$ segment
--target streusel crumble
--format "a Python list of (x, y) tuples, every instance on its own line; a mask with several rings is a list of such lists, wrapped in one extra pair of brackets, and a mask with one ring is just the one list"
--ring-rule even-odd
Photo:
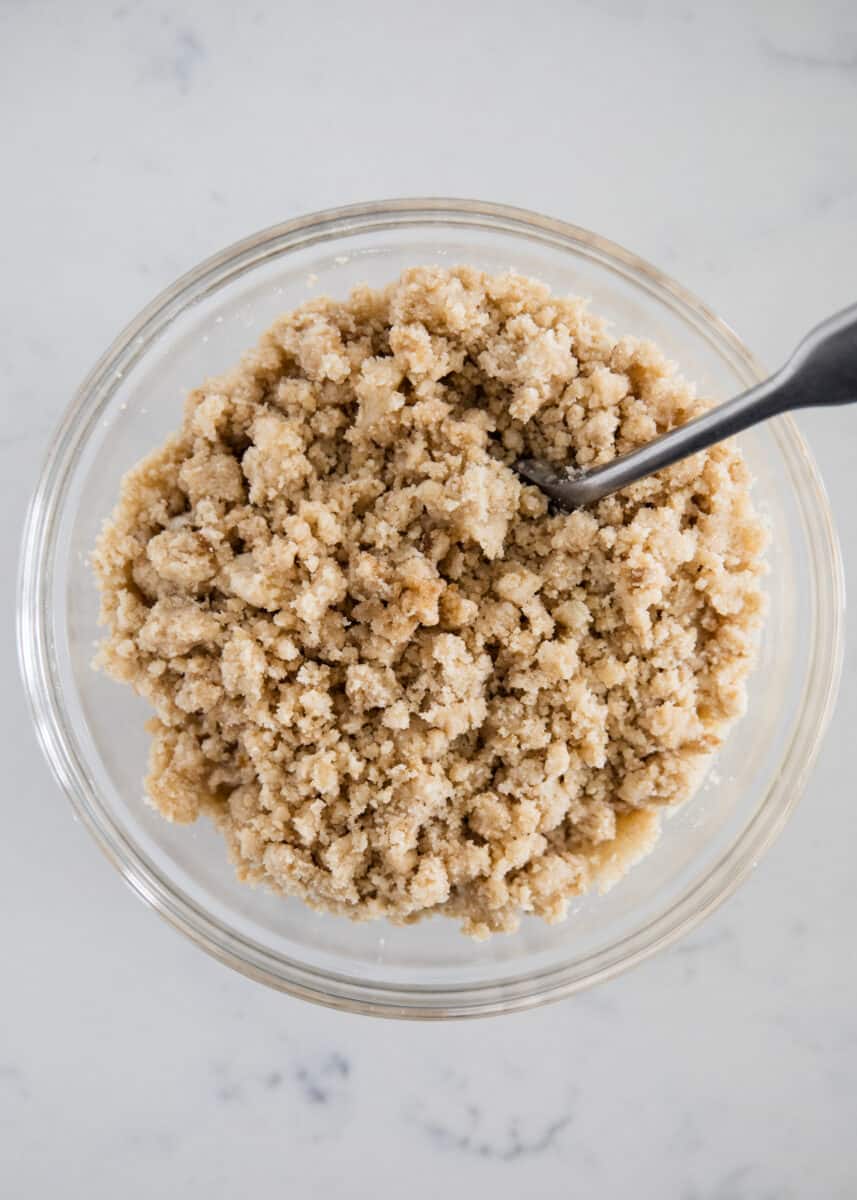
[(108, 632), (99, 663), (150, 700), (155, 710), (148, 794), (165, 818), (186, 823), (207, 812), (222, 830), (240, 875), (349, 917), (412, 920), (428, 913), (448, 913), (475, 936), (516, 928), (521, 912), (561, 920), (571, 898), (605, 875), (614, 877), (654, 842), (660, 808), (689, 798), (731, 721), (740, 714), (762, 612), (764, 530), (750, 500), (748, 471), (736, 446), (722, 444), (580, 512), (554, 512), (538, 489), (522, 484), (510, 465), (523, 454), (580, 466), (599, 464), (686, 420), (706, 406), (651, 344), (612, 336), (581, 300), (557, 298), (541, 283), (513, 274), (491, 277), (472, 269), (416, 268), (383, 290), (356, 289), (346, 301), (314, 300), (279, 318), (235, 369), (190, 394), (180, 432), (128, 474), (94, 557)]

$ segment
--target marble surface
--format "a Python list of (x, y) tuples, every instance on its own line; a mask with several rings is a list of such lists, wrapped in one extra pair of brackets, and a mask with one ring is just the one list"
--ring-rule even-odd
[[(517, 3), (495, 0), (487, 24), (468, 3), (160, 4), (4, 0), (0, 7), (0, 111), (4, 112), (0, 314), (2, 546), (0, 681), (6, 819), (0, 842), (0, 942), (3, 958), (0, 1034), (0, 1192), (5, 1197), (226, 1197), (252, 1191), (319, 1198), (482, 1194), (748, 1200), (852, 1197), (857, 1187), (853, 1110), (857, 1060), (853, 771), (847, 762), (857, 716), (857, 658), (851, 637), (839, 709), (803, 805), (750, 882), (696, 933), (628, 975), (571, 1001), (521, 1016), (445, 1026), (377, 1022), (309, 1007), (246, 981), (196, 951), (135, 899), (77, 824), (36, 749), (15, 668), (12, 566), (26, 501), (50, 430), (74, 386), (122, 323), (179, 272), (242, 234), (306, 210), (383, 195), (466, 194), (525, 205), (603, 232), (665, 268), (718, 309), (765, 361), (775, 365), (812, 322), (854, 298), (857, 275), (857, 11), (852, 3)], [(840, 409), (803, 422), (837, 511), (850, 585), (857, 592), (857, 529), (853, 504), (857, 413)]]

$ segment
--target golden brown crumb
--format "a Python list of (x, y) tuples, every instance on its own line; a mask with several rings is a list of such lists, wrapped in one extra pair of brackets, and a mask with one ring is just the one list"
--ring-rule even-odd
[(572, 515), (550, 511), (538, 489), (522, 485), (510, 465), (522, 454), (583, 466), (600, 464), (696, 414), (704, 405), (653, 346), (627, 338), (616, 341), (582, 303), (514, 274), (493, 278), (471, 269), (418, 268), (380, 292), (358, 287), (345, 303), (319, 298), (278, 319), (236, 369), (189, 395), (181, 432), (127, 475), (118, 504), (94, 556), (107, 632), (99, 664), (149, 699), (155, 710), (148, 792), (166, 818), (189, 822), (206, 810), (223, 831), (240, 876), (351, 917), (410, 921), (432, 911), (459, 917), (474, 937), (516, 928), (522, 911), (556, 921), (591, 882), (616, 878), (655, 839), (658, 809), (687, 799), (730, 722), (741, 713), (761, 615), (764, 532), (750, 502), (748, 474), (738, 449), (725, 443)]

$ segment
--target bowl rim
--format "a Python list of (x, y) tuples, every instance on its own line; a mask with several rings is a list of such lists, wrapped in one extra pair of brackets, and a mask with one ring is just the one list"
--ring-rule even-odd
[(78, 388), (51, 439), (25, 521), (18, 579), (17, 637), (20, 669), (39, 742), (55, 777), (83, 823), (132, 889), (168, 922), (217, 959), (249, 977), (290, 994), (334, 1008), (373, 1015), (427, 1019), (488, 1015), (528, 1009), (569, 995), (625, 971), (690, 931), (736, 890), (780, 832), (804, 790), (835, 703), (843, 663), (844, 577), (839, 547), (824, 486), (795, 422), (781, 417), (771, 425), (793, 478), (802, 482), (797, 491), (809, 549), (813, 590), (813, 668), (806, 681), (803, 702), (812, 719), (798, 723), (782, 760), (749, 824), (702, 879), (672, 907), (593, 957), (594, 965), (584, 973), (568, 964), (504, 982), (436, 986), (382, 984), (312, 967), (278, 955), (224, 927), (164, 876), (114, 825), (100, 799), (60, 700), (49, 601), (59, 513), (76, 457), (124, 375), (179, 313), (258, 264), (315, 243), (364, 232), (435, 223), (526, 235), (529, 239), (582, 252), (657, 296), (708, 340), (750, 381), (766, 374), (731, 328), (681, 285), (622, 246), (575, 225), (519, 208), (469, 199), (397, 198), (324, 210), (270, 226), (215, 253), (164, 289), (118, 334)]

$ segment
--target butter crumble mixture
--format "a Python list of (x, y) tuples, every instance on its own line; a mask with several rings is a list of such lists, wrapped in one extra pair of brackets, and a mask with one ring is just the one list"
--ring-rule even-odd
[(383, 290), (358, 287), (345, 302), (317, 298), (278, 319), (235, 369), (189, 394), (180, 431), (130, 472), (93, 556), (107, 632), (97, 663), (148, 699), (154, 709), (148, 795), (166, 819), (190, 823), (206, 812), (222, 832), (240, 876), (334, 913), (407, 922), (435, 912), (453, 916), (474, 937), (516, 929), (522, 912), (560, 921), (573, 898), (595, 883), (618, 878), (656, 839), (659, 810), (690, 798), (731, 722), (741, 714), (763, 613), (764, 529), (751, 501), (748, 470), (734, 444), (721, 444), (581, 511), (563, 514), (517, 477), (511, 465), (524, 454), (579, 467), (598, 465), (689, 419), (707, 406), (650, 343), (612, 336), (581, 300), (559, 298), (530, 278), (459, 269), (413, 268)]

